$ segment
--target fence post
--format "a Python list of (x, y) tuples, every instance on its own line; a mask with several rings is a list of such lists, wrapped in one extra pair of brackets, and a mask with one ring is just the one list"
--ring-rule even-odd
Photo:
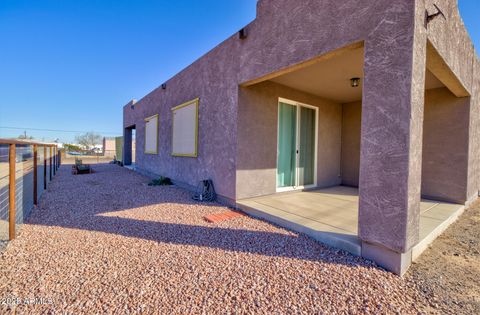
[(9, 240), (13, 240), (15, 237), (15, 232), (16, 210), (15, 199), (16, 193), (15, 189), (16, 189), (16, 144), (10, 144), (9, 147)]
[(47, 148), (44, 144), (43, 149), (44, 147), (44, 190), (48, 189), (47, 188)]
[(54, 166), (55, 162), (55, 158), (53, 148), (51, 148), (52, 156), (52, 161), (51, 165), (52, 169), (52, 178), (53, 178), (55, 174), (55, 170)]
[(51, 147), (53, 153), (52, 154), (52, 162), (53, 172), (53, 176), (57, 175), (56, 174), (56, 158), (55, 147)]
[(49, 171), (49, 177), (51, 182), (52, 178), (52, 148), (50, 145), (49, 150), (49, 166), (50, 164)]
[(37, 149), (38, 149), (36, 144), (34, 144), (33, 147), (33, 197), (34, 205), (37, 205), (38, 203), (37, 196), (38, 198), (37, 183), (37, 160), (38, 156)]

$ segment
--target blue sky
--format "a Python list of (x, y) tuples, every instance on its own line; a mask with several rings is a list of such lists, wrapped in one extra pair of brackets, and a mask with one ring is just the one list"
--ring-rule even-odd
[[(18, 127), (23, 129), (0, 129), (0, 137), (16, 137), (27, 128), (65, 130), (61, 132), (26, 130), (28, 135), (48, 141), (58, 138), (68, 142), (83, 131), (96, 131), (108, 136), (121, 135), (122, 121), (122, 106), (133, 98), (139, 99), (241, 28), (255, 18), (256, 0), (191, 0), (166, 1), (158, 0), (0, 0), (0, 127)], [(480, 47), (480, 0), (459, 0), (461, 14), (476, 47)]]

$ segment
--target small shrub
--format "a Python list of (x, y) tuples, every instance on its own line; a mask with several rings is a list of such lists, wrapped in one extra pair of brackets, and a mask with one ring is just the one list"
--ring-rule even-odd
[(151, 186), (160, 186), (171, 185), (173, 184), (171, 180), (167, 177), (162, 176), (158, 179), (155, 179), (151, 181), (148, 185)]

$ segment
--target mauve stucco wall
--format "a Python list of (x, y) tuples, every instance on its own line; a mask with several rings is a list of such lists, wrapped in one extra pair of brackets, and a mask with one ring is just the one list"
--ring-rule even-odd
[(440, 17), (430, 23), (427, 30), (428, 39), (439, 53), (445, 62), (457, 77), (469, 93), (471, 95), (469, 131), (469, 157), (467, 191), (467, 200), (472, 202), (478, 195), (478, 191), (480, 188), (480, 160), (478, 156), (480, 151), (480, 146), (478, 142), (480, 135), (480, 114), (478, 97), (480, 92), (479, 83), (479, 76), (478, 67), (478, 56), (458, 10), (458, 2), (455, 0), (422, 0), (430, 13), (437, 12), (433, 5), (435, 2), (446, 16), (446, 20)]
[(124, 128), (132, 126), (136, 124), (134, 123), (140, 119), (139, 114), (141, 114), (141, 111), (136, 110), (132, 109), (132, 105), (135, 106), (135, 102), (133, 100), (124, 105), (123, 110), (123, 124)]
[(480, 61), (475, 53), (474, 66), (472, 80), (472, 93), (470, 107), (469, 132), (469, 153), (468, 176), (467, 198), (468, 202), (472, 202), (478, 197), (480, 188)]
[(279, 97), (318, 107), (319, 115), (317, 162), (317, 186), (324, 187), (340, 184), (341, 120), (341, 104), (330, 101), (275, 83), (268, 81), (249, 87), (240, 89), (239, 94), (238, 122), (237, 175), (237, 199), (239, 199), (276, 193), (277, 136), (278, 126), (278, 105)]
[[(133, 110), (127, 105), (124, 109), (124, 126), (136, 124), (136, 164), (140, 171), (166, 176), (192, 186), (196, 186), (200, 180), (210, 178), (214, 181), (216, 191), (220, 196), (231, 200), (235, 199), (236, 118), (238, 85), (235, 79), (238, 68), (234, 52), (239, 50), (240, 43), (236, 40), (227, 40), (167, 82), (166, 90), (159, 87), (137, 102)], [(171, 156), (172, 118), (171, 108), (198, 97), (200, 98), (199, 105), (198, 158)], [(145, 118), (155, 114), (159, 115), (158, 155), (144, 154)]]
[[(422, 174), (421, 193), (425, 197), (462, 203), (466, 202), (467, 194), (468, 130), (464, 127), (469, 124), (469, 111), (470, 107), (469, 98), (458, 98), (445, 88), (426, 91), (423, 129)], [(342, 104), (342, 145), (341, 164), (342, 184), (345, 185), (358, 187), (358, 181), (360, 158), (361, 102)]]
[(467, 197), (468, 146), (468, 129), (469, 119), (470, 97), (457, 98), (446, 88), (441, 88), (426, 91), (423, 130), (422, 184), (421, 193), (425, 197), (455, 202), (464, 203)]
[(342, 104), (342, 135), (341, 158), (341, 166), (342, 184), (349, 186), (358, 187), (359, 179), (360, 156), (361, 122), (361, 102), (354, 102), (350, 103)]
[(475, 53), (473, 48), (473, 44), (466, 30), (458, 8), (458, 4), (456, 0), (417, 0), (420, 5), (424, 2), (424, 7), (431, 14), (438, 12), (432, 4), (436, 4), (442, 11), (446, 17), (446, 21), (440, 16), (431, 21), (428, 25), (427, 35), (428, 39), (437, 50), (449, 67), (469, 92), (472, 92), (472, 69)]
[[(366, 40), (373, 31), (383, 27), (392, 21), (385, 18), (403, 15), (407, 12), (413, 12), (414, 0), (381, 0), (347, 1), (341, 3), (337, 0), (259, 0), (257, 4), (257, 19), (247, 26), (249, 36), (242, 46), (240, 70), (238, 78), (240, 83), (246, 82), (282, 69), (314, 58), (341, 47)], [(397, 33), (398, 29), (391, 28), (389, 32)], [(378, 40), (370, 37), (371, 40)]]
[[(201, 179), (208, 177), (214, 179), (218, 193), (228, 198), (235, 199), (235, 184), (237, 119), (236, 114), (238, 84), (318, 56), (333, 49), (364, 40), (385, 16), (385, 12), (400, 12), (405, 6), (405, 1), (371, 0), (339, 6), (337, 1), (261, 0), (258, 4), (257, 19), (248, 25), (248, 38), (240, 41), (236, 34), (227, 40), (168, 81), (166, 90), (156, 89), (137, 103), (134, 110), (125, 107), (124, 126), (137, 124), (137, 166), (148, 171), (172, 177), (194, 185)], [(174, 158), (170, 156), (171, 117), (170, 108), (195, 97), (200, 97), (200, 116), (199, 155), (198, 159), (186, 158)], [(160, 151), (158, 155), (142, 155), (144, 138), (144, 117), (159, 113), (159, 127), (160, 131), (159, 144)], [(410, 0), (407, 6), (412, 7)]]

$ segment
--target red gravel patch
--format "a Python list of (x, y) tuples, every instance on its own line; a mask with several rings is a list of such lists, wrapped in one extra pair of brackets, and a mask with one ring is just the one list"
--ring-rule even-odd
[(243, 216), (244, 214), (241, 213), (236, 211), (229, 210), (220, 213), (210, 214), (204, 217), (204, 218), (207, 222), (214, 223), (223, 221)]
[[(71, 175), (69, 166), (63, 166), (42, 197), (40, 204), (20, 230), (19, 236), (9, 245), (0, 257), (0, 313), (34, 314), (38, 313), (99, 314), (216, 314), (286, 314), (417, 314), (420, 304), (426, 303), (412, 286), (397, 276), (376, 267), (374, 263), (318, 243), (305, 236), (247, 216), (217, 222), (214, 226), (203, 218), (209, 214), (226, 212), (228, 208), (216, 203), (199, 203), (191, 200), (191, 193), (173, 186), (148, 186), (148, 179), (134, 172), (118, 166), (97, 164), (95, 168), (97, 173), (79, 176)], [(36, 299), (37, 304), (24, 303), (25, 299)]]

